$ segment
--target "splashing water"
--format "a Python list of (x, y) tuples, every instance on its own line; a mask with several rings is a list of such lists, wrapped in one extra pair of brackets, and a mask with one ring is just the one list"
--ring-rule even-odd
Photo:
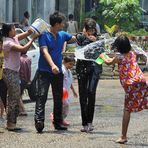
[(146, 65), (148, 68), (148, 53), (146, 52), (140, 47), (135, 44), (131, 44), (133, 50), (138, 54), (144, 55), (146, 59)]
[[(96, 55), (98, 54), (98, 50), (101, 50), (99, 49), (104, 48), (105, 52), (109, 54), (113, 52), (112, 50), (111, 52), (111, 49), (105, 47), (106, 45), (110, 45), (111, 48), (111, 44), (115, 41), (116, 37), (108, 39), (102, 39), (98, 41), (91, 43), (83, 47), (77, 47), (75, 50), (75, 55), (77, 59), (79, 59), (91, 61), (95, 61), (96, 59)], [(136, 52), (136, 54), (144, 55), (144, 56), (146, 59), (146, 65), (148, 68), (148, 53), (143, 50), (142, 48), (135, 44), (136, 43), (131, 42), (132, 49)], [(90, 55), (86, 57), (85, 55), (86, 52)]]

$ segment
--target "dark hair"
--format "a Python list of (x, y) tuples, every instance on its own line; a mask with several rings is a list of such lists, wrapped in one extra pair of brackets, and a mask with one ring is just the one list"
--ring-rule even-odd
[(116, 48), (118, 52), (122, 53), (120, 54), (128, 53), (131, 49), (130, 41), (129, 41), (128, 37), (124, 35), (121, 35), (118, 37), (117, 38), (114, 42), (113, 44), (113, 48)]
[(2, 35), (5, 37), (9, 37), (9, 33), (14, 26), (14, 24), (3, 24), (2, 27)]
[(96, 29), (96, 21), (91, 18), (86, 18), (84, 22), (84, 26), (86, 30), (87, 31), (91, 29)]
[(62, 22), (65, 18), (63, 14), (57, 11), (55, 12), (52, 14), (51, 14), (49, 19), (50, 21), (50, 25), (53, 26), (57, 23), (60, 23), (58, 24), (62, 23)]
[(63, 59), (64, 62), (67, 63), (71, 62), (75, 62), (75, 60), (74, 56), (65, 56)]
[(24, 17), (29, 18), (29, 16), (30, 16), (28, 11), (25, 11), (24, 13)]
[(69, 14), (69, 20), (72, 20), (74, 18), (73, 14)]
[(97, 21), (97, 16), (92, 16), (91, 18), (96, 21)]

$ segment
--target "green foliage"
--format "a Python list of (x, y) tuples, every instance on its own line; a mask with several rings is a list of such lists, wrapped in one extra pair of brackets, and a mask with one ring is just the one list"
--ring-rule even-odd
[(97, 0), (99, 3), (98, 7), (92, 10), (91, 12), (87, 13), (87, 16), (91, 16), (94, 15), (98, 16), (98, 21), (100, 25), (101, 23), (103, 27), (105, 23), (106, 24), (109, 26), (113, 26), (115, 24), (117, 24), (122, 30), (127, 31), (131, 31), (136, 28), (138, 23), (139, 23), (141, 15), (141, 10), (139, 0)]
[(138, 29), (140, 30), (135, 30), (131, 32), (128, 33), (129, 36), (148, 36), (148, 32), (144, 29)]

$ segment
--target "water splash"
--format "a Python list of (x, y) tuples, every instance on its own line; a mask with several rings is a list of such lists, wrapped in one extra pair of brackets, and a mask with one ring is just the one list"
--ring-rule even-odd
[[(103, 47), (106, 53), (109, 54), (114, 52), (115, 51), (111, 50), (111, 44), (115, 41), (116, 37), (113, 38), (106, 39), (102, 39), (98, 41), (91, 43), (83, 47), (79, 47), (75, 48), (75, 55), (77, 59), (79, 59), (91, 61), (95, 61), (96, 59), (96, 55), (98, 52), (96, 51), (100, 49), (100, 47)], [(145, 62), (146, 60), (146, 65), (148, 68), (148, 53), (143, 50), (143, 49), (133, 42), (131, 42), (132, 49), (136, 52), (136, 54), (142, 55), (146, 58)], [(89, 52), (88, 53), (93, 55), (91, 56), (90, 54), (88, 59), (87, 57), (86, 59), (85, 52)], [(107, 46), (108, 44), (108, 48)]]

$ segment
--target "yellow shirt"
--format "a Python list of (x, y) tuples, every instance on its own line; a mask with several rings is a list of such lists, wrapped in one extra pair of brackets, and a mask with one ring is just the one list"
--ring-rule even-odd
[(3, 71), (3, 67), (4, 59), (4, 55), (3, 51), (0, 51), (0, 81), (2, 79)]

